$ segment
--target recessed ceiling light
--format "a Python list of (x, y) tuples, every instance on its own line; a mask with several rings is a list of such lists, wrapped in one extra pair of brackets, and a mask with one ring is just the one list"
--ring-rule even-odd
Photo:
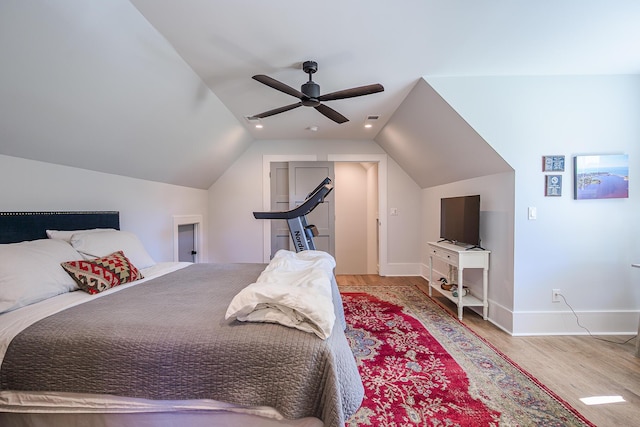
[(261, 119), (253, 116), (245, 116), (245, 118), (249, 123), (254, 124), (255, 128), (260, 129), (264, 128), (261, 122)]
[(306, 128), (306, 129), (313, 132), (317, 132), (319, 128), (317, 127), (319, 126), (313, 125)]
[(366, 119), (365, 118), (364, 127), (367, 128), (372, 128), (373, 126), (373, 122), (374, 122), (379, 119), (380, 116), (378, 115), (368, 115)]

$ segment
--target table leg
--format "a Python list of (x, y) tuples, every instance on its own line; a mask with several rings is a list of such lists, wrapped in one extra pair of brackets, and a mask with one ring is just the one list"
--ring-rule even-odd
[(432, 288), (433, 280), (432, 282), (433, 270), (433, 257), (431, 256), (429, 256), (429, 281), (428, 294), (431, 298), (432, 294)]
[[(635, 355), (636, 357), (640, 357), (640, 323), (639, 321), (638, 332), (638, 337), (636, 337), (636, 346)], [(630, 266), (637, 268), (640, 268), (640, 263), (635, 263)]]
[(462, 320), (463, 316), (463, 300), (462, 302), (464, 290), (463, 283), (463, 269), (459, 267), (458, 272), (458, 306), (458, 316), (459, 320)]
[(487, 269), (483, 269), (483, 319), (486, 320), (488, 319), (488, 271)]

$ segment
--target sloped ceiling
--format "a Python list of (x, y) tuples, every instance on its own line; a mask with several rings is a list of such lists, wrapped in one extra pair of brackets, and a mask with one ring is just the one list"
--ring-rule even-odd
[(208, 188), (247, 147), (254, 139), (158, 32), (126, 1), (1, 1), (0, 4), (0, 143), (0, 154), (77, 167), (91, 170), (202, 189)]
[(493, 149), (425, 80), (421, 78), (375, 140), (392, 157), (396, 160), (421, 188), (429, 187), (513, 170)]
[[(417, 141), (418, 131), (407, 130), (419, 116), (403, 102), (428, 109), (433, 103), (406, 98), (423, 76), (535, 75), (558, 74), (631, 74), (640, 72), (640, 52), (635, 45), (640, 38), (640, 2), (633, 0), (559, 0), (549, 3), (527, 1), (413, 0), (394, 2), (383, 0), (304, 2), (297, 0), (207, 1), (203, 0), (2, 0), (0, 4), (0, 154), (49, 162), (197, 188), (208, 188), (254, 140), (303, 139), (377, 140), (423, 186), (435, 185), (435, 173), (422, 172), (414, 158), (442, 160), (458, 151), (434, 143), (443, 130), (433, 131), (428, 143)], [(307, 78), (300, 69), (302, 60), (318, 60), (319, 69), (314, 78), (324, 93), (372, 83), (384, 84), (384, 93), (330, 102), (330, 106), (351, 119), (343, 125), (334, 124), (312, 108), (299, 108), (264, 120), (264, 129), (254, 129), (244, 117), (297, 101), (250, 78), (255, 74), (265, 74), (298, 88)], [(381, 116), (372, 129), (362, 127), (368, 114)], [(454, 127), (460, 123), (454, 114), (448, 121)], [(434, 102), (438, 98), (416, 87)], [(391, 136), (401, 134), (403, 125), (405, 141)], [(438, 99), (440, 114), (448, 111)], [(309, 126), (318, 126), (318, 132), (308, 132)], [(377, 136), (387, 123), (393, 126)]]

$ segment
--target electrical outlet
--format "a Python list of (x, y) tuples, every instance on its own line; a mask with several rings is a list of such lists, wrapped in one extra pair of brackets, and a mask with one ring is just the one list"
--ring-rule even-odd
[(552, 289), (552, 302), (560, 302), (561, 300), (561, 296), (562, 294), (560, 289)]

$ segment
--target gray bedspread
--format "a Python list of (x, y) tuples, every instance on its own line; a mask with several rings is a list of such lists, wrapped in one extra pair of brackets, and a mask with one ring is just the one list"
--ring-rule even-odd
[[(104, 297), (99, 298), (43, 319), (20, 333), (10, 344), (0, 371), (0, 387), (5, 390), (93, 393), (162, 400), (213, 399), (241, 405), (264, 405), (276, 408), (287, 418), (313, 416), (321, 419), (328, 426), (343, 426), (346, 418), (356, 411), (363, 399), (363, 387), (353, 356), (343, 331), (343, 321), (337, 321), (330, 337), (325, 341), (312, 334), (274, 324), (225, 321), (224, 315), (230, 301), (239, 290), (255, 280), (265, 266), (258, 264), (195, 264), (186, 268)], [(338, 316), (343, 312), (339, 303)]]

